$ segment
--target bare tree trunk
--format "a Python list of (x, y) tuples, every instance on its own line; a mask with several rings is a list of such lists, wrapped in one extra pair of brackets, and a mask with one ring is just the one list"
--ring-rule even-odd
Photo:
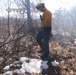
[(9, 9), (10, 5), (10, 1), (8, 0), (8, 25), (7, 23), (8, 27), (8, 38), (10, 36), (10, 32), (9, 23), (9, 19), (10, 7)]
[(31, 29), (32, 27), (32, 23), (30, 13), (31, 15), (30, 8), (30, 0), (26, 0), (27, 7), (26, 5), (27, 11), (27, 24), (29, 28), (27, 29)]

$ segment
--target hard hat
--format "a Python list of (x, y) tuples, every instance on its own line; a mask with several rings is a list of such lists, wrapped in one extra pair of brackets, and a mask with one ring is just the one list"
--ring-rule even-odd
[(36, 7), (38, 10), (39, 8), (44, 6), (44, 3), (38, 3)]

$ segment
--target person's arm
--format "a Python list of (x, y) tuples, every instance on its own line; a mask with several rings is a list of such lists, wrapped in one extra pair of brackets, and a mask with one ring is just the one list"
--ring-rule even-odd
[(45, 13), (44, 18), (44, 20), (42, 20), (42, 27), (47, 27), (52, 25), (52, 14), (50, 13)]

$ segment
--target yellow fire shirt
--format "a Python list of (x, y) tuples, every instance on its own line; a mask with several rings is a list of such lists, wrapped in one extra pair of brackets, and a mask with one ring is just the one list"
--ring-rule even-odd
[(51, 27), (52, 25), (52, 15), (50, 11), (46, 9), (45, 12), (44, 12), (42, 17), (43, 19), (41, 23), (41, 26), (42, 28), (47, 27)]

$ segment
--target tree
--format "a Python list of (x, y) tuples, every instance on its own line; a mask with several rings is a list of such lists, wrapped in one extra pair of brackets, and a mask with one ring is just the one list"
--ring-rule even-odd
[(27, 23), (29, 26), (29, 28), (30, 30), (33, 25), (32, 24), (30, 13), (31, 15), (30, 8), (30, 0), (26, 0), (27, 8), (26, 6), (27, 10)]
[(9, 24), (10, 18), (9, 20), (10, 15), (9, 17), (10, 13), (10, 0), (8, 0), (8, 38), (10, 35), (10, 31)]

